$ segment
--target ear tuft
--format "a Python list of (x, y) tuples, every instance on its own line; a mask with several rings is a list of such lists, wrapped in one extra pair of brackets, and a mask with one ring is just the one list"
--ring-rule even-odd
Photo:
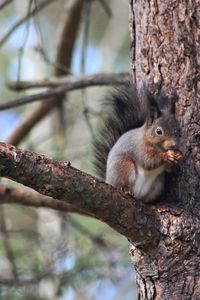
[(172, 94), (171, 95), (170, 103), (169, 110), (172, 114), (175, 114), (175, 106), (178, 99), (179, 98), (177, 93), (176, 90), (173, 90)]
[(150, 125), (157, 119), (161, 116), (161, 112), (155, 99), (153, 94), (148, 90), (146, 90), (146, 95), (148, 106), (148, 117), (147, 115), (148, 120), (148, 124)]

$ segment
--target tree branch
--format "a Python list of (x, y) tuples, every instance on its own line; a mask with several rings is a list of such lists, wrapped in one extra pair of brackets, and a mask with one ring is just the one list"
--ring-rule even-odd
[(12, 274), (13, 276), (15, 281), (18, 281), (18, 275), (16, 262), (15, 260), (15, 256), (13, 252), (12, 246), (11, 246), (7, 231), (6, 220), (4, 212), (4, 208), (2, 207), (1, 206), (0, 213), (0, 229), (2, 241), (5, 249), (7, 259), (10, 265)]
[(109, 18), (112, 17), (112, 10), (111, 10), (109, 5), (108, 4), (105, 0), (99, 0), (100, 3), (105, 11)]
[(129, 78), (128, 73), (122, 73), (117, 75), (109, 74), (101, 74), (84, 76), (74, 77), (70, 77), (63, 83), (59, 83), (59, 79), (51, 81), (45, 83), (45, 81), (41, 82), (33, 83), (20, 82), (15, 84), (14, 86), (11, 82), (11, 87), (15, 86), (18, 89), (29, 88), (35, 86), (35, 87), (50, 86), (55, 86), (55, 88), (40, 93), (18, 98), (10, 101), (4, 101), (0, 105), (0, 111), (12, 108), (37, 101), (41, 101), (47, 99), (51, 96), (61, 95), (66, 92), (73, 90), (87, 87), (91, 86), (112, 85), (124, 84)]
[(0, 1), (0, 10), (4, 9), (7, 5), (13, 2), (13, 0), (5, 0), (3, 1), (4, 0)]
[(30, 18), (32, 17), (52, 2), (56, 0), (44, 0), (44, 1), (36, 6), (31, 12), (27, 13), (24, 17), (20, 19), (10, 28), (8, 30), (3, 36), (0, 40), (0, 46), (2, 46), (12, 34), (15, 30), (19, 27)]
[[(57, 48), (55, 67), (53, 74), (57, 77), (58, 76), (66, 75), (66, 70), (69, 70), (70, 68), (73, 49), (77, 35), (80, 21), (81, 12), (85, 2), (85, 0), (74, 0), (71, 5), (69, 9), (67, 10), (64, 18), (63, 27)], [(59, 105), (59, 104), (63, 99), (62, 95), (52, 97), (47, 101), (43, 102), (35, 109), (27, 115), (15, 129), (8, 139), (8, 143), (15, 144), (15, 145), (19, 143), (39, 121), (43, 119), (52, 109)]]
[(57, 210), (60, 211), (70, 213), (77, 213), (86, 215), (86, 214), (69, 204), (59, 200), (46, 196), (42, 195), (39, 193), (33, 190), (27, 188), (27, 189), (8, 187), (4, 185), (0, 185), (0, 204), (9, 204), (13, 203), (28, 206), (32, 206), (37, 208), (40, 207), (44, 207)]
[[(122, 84), (127, 80), (128, 80), (130, 76), (128, 72), (124, 72), (115, 74), (102, 73), (90, 75), (74, 76), (69, 75), (69, 76), (54, 77), (46, 79), (34, 81), (11, 81), (7, 82), (7, 85), (11, 90), (18, 91), (29, 89), (38, 88), (49, 87), (50, 88), (61, 86), (67, 86), (69, 85), (76, 88), (81, 88), (87, 87), (85, 85), (89, 86), (100, 85), (111, 85)], [(76, 87), (76, 83), (77, 84), (79, 85)]]
[(136, 201), (131, 197), (98, 180), (97, 179), (70, 166), (70, 162), (60, 162), (28, 151), (22, 150), (16, 147), (4, 143), (0, 143), (0, 175), (21, 183), (35, 189), (40, 193), (60, 200), (64, 202), (72, 205), (78, 209), (106, 223), (117, 231), (125, 236), (130, 240), (143, 248), (148, 247), (151, 243), (151, 247), (155, 246), (159, 236), (158, 231), (159, 225), (154, 213), (150, 206), (145, 205), (139, 201)]

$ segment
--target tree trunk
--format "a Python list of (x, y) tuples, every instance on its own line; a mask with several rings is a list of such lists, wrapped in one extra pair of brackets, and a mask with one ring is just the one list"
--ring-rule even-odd
[(184, 156), (180, 169), (167, 179), (166, 191), (163, 197), (163, 208), (160, 204), (155, 206), (155, 217), (159, 220), (161, 238), (156, 248), (145, 250), (132, 245), (131, 250), (132, 259), (135, 265), (139, 299), (160, 299), (164, 300), (181, 299), (200, 299), (200, 188), (200, 81), (200, 0), (179, 1), (166, 0), (158, 1), (130, 0), (131, 57), (132, 61), (131, 76), (137, 85), (145, 81), (156, 90), (161, 88), (169, 95), (175, 88), (179, 96), (177, 107), (177, 116), (181, 126), (181, 145)]

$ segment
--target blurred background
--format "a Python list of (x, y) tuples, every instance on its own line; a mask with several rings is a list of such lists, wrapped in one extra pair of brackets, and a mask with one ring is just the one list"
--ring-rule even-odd
[[(68, 214), (42, 208), (38, 209), (11, 204), (13, 205), (0, 205), (0, 299), (74, 300), (78, 299), (87, 300), (131, 300), (136, 299), (133, 267), (128, 254), (129, 250), (128, 241), (106, 225), (94, 219), (76, 214)], [(23, 0), (7, 1), (1, 0), (0, 8), (0, 102), (46, 90), (42, 88), (15, 91), (7, 86), (10, 81), (37, 81), (56, 76), (70, 74), (74, 75), (87, 74), (129, 72), (129, 49), (128, 0), (86, 0), (73, 11), (73, 8), (79, 0), (59, 0), (55, 1), (39, 0)], [(85, 89), (69, 92), (61, 98), (56, 108), (50, 110), (34, 123), (29, 133), (21, 136), (17, 143), (23, 148), (61, 160), (70, 160), (73, 166), (91, 174), (95, 175), (94, 169), (92, 165), (92, 141), (100, 126), (102, 114), (102, 100), (111, 87), (90, 87)], [(18, 128), (28, 121), (41, 104), (37, 102), (0, 112), (0, 140), (12, 142)], [(68, 21), (68, 35), (72, 30), (73, 41), (68, 41), (72, 49), (70, 53), (64, 51), (59, 58), (59, 46), (63, 40), (63, 29)], [(20, 187), (20, 185), (1, 178), (1, 183), (11, 186)]]

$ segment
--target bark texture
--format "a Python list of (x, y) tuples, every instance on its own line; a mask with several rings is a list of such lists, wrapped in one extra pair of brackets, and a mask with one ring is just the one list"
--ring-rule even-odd
[[(135, 266), (137, 275), (138, 294), (139, 300), (179, 300), (200, 299), (200, 186), (199, 182), (200, 176), (200, 36), (200, 0), (179, 1), (165, 0), (161, 1), (151, 0), (130, 0), (131, 55), (132, 59), (131, 70), (132, 79), (138, 86), (145, 81), (156, 91), (162, 87), (168, 95), (176, 88), (179, 98), (177, 105), (177, 116), (180, 122), (182, 131), (181, 141), (184, 158), (180, 167), (167, 181), (166, 190), (163, 196), (163, 205), (152, 206), (143, 204), (86, 174), (72, 168), (68, 162), (59, 162), (15, 147), (7, 144), (0, 143), (0, 175), (14, 180), (35, 189), (40, 193), (58, 199), (41, 198), (45, 206), (59, 209), (61, 201), (82, 212), (97, 218), (106, 223), (129, 239), (132, 244), (130, 253)], [(47, 111), (43, 103), (45, 110), (34, 119), (31, 124), (24, 123), (25, 131), (17, 137), (12, 137), (11, 140), (16, 143), (24, 136), (24, 132), (28, 132), (38, 119), (43, 117)], [(11, 192), (8, 200), (19, 203), (20, 196)], [(57, 59), (58, 63), (68, 64), (63, 55), (58, 55)], [(80, 17), (84, 1), (76, 0)], [(65, 49), (66, 45), (63, 39), (59, 48)], [(52, 108), (57, 105), (58, 97), (56, 103), (51, 98)], [(78, 22), (74, 28), (73, 38), (78, 27)], [(21, 203), (26, 205), (28, 201), (22, 198)], [(38, 198), (32, 202), (37, 206)], [(64, 27), (63, 36), (67, 35)], [(6, 192), (2, 191), (3, 198)], [(61, 75), (58, 71), (55, 75)]]
[(200, 261), (199, 257), (200, 229), (200, 186), (199, 182), (200, 176), (200, 86), (199, 82), (200, 76), (200, 1), (173, 1), (169, 0), (159, 1), (141, 1), (130, 0), (131, 53), (132, 63), (131, 75), (138, 85), (145, 81), (156, 90), (161, 88), (169, 95), (175, 88), (179, 96), (179, 100), (177, 104), (177, 116), (181, 126), (181, 144), (184, 158), (180, 167), (167, 181), (166, 192), (162, 197), (166, 207), (169, 201), (176, 207), (183, 207), (182, 213), (173, 214), (165, 208), (157, 211), (160, 227), (160, 239), (156, 251), (150, 248), (145, 252), (140, 250), (133, 245), (131, 251), (137, 274), (137, 280), (139, 299), (160, 299), (164, 300), (173, 299), (200, 299)]
[[(40, 198), (44, 206), (60, 210), (60, 200), (70, 205), (73, 209), (94, 217), (106, 223), (114, 229), (135, 243), (143, 250), (151, 244), (151, 248), (155, 247), (159, 238), (157, 229), (159, 226), (154, 210), (150, 207), (146, 206), (142, 203), (123, 193), (89, 175), (71, 167), (69, 162), (61, 162), (27, 151), (18, 148), (4, 143), (0, 143), (0, 176), (8, 178), (23, 184), (36, 190), (40, 193), (57, 199), (58, 200)], [(19, 203), (19, 197), (13, 198), (11, 193), (11, 199), (6, 203), (13, 202)], [(28, 200), (22, 198), (20, 203), (27, 205)], [(29, 201), (31, 205), (37, 206), (37, 200)], [(55, 201), (53, 206), (52, 201)]]

